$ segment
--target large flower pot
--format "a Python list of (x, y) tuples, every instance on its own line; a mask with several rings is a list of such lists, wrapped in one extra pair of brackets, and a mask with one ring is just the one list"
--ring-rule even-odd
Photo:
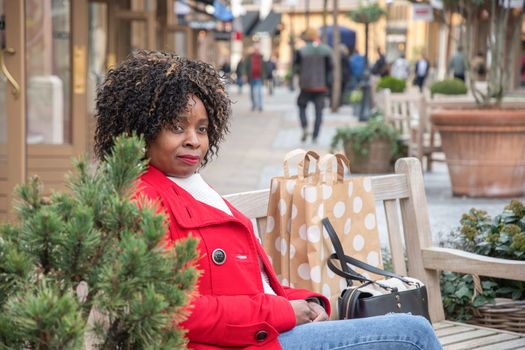
[(391, 160), (392, 158), (392, 149), (391, 144), (388, 140), (380, 139), (375, 139), (370, 142), (368, 152), (366, 155), (357, 155), (349, 141), (344, 145), (345, 153), (350, 162), (350, 170), (354, 173), (384, 173), (391, 172), (393, 168)]
[(525, 110), (511, 109), (497, 109), (483, 110), (473, 109), (449, 110), (437, 110), (431, 113), (431, 120), (440, 132), (443, 151), (444, 151), (451, 181), (453, 194), (458, 196), (481, 197), (513, 197), (522, 196), (525, 192)]

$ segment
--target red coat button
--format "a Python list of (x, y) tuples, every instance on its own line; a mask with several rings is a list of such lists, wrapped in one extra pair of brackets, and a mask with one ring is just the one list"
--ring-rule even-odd
[(255, 337), (258, 342), (261, 342), (265, 340), (268, 336), (268, 332), (264, 330), (261, 330), (256, 333)]

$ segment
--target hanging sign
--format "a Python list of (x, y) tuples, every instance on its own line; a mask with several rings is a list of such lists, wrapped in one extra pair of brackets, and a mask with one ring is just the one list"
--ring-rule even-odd
[(429, 4), (413, 4), (412, 6), (413, 12), (412, 20), (416, 21), (432, 21), (433, 19), (433, 9), (431, 5)]

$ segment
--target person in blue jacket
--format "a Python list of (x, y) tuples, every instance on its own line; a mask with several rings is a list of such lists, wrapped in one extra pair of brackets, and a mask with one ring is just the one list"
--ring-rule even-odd
[(349, 60), (351, 76), (351, 90), (356, 89), (359, 85), (363, 77), (365, 68), (365, 57), (359, 53), (357, 49), (355, 49)]

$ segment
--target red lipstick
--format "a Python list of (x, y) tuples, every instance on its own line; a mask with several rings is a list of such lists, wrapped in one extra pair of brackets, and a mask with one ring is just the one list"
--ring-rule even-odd
[(195, 165), (200, 161), (200, 157), (191, 155), (182, 155), (177, 157), (183, 162), (189, 165)]

